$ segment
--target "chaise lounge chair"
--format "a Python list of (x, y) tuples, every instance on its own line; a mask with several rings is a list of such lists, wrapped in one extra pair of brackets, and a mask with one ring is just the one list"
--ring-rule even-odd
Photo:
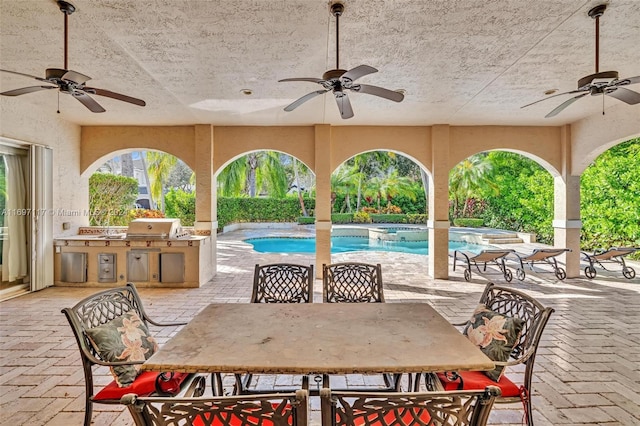
[(513, 275), (511, 271), (506, 266), (504, 257), (516, 251), (509, 249), (488, 249), (482, 251), (478, 254), (470, 253), (466, 253), (458, 250), (454, 251), (453, 269), (455, 272), (456, 264), (458, 259), (466, 263), (466, 268), (464, 271), (464, 277), (466, 281), (470, 281), (471, 277), (471, 266), (475, 266), (481, 273), (479, 263), (483, 263), (483, 272), (486, 271), (487, 265), (489, 263), (496, 265), (499, 269), (507, 282), (511, 282)]
[(626, 247), (613, 247), (607, 250), (595, 250), (593, 254), (589, 254), (581, 251), (583, 259), (589, 262), (589, 264), (584, 270), (587, 278), (592, 279), (596, 277), (597, 273), (595, 267), (596, 264), (603, 269), (607, 270), (604, 264), (611, 263), (621, 265), (623, 276), (628, 279), (633, 279), (636, 274), (635, 270), (631, 267), (625, 265), (624, 257), (637, 251), (640, 248)]
[(558, 265), (556, 257), (566, 252), (572, 251), (571, 249), (565, 248), (543, 248), (539, 249), (534, 249), (532, 253), (527, 255), (522, 255), (518, 253), (514, 253), (520, 266), (516, 270), (516, 276), (518, 280), (524, 280), (526, 276), (524, 265), (527, 264), (533, 272), (534, 271), (533, 267), (535, 263), (545, 263), (551, 266), (556, 277), (560, 280), (564, 280), (566, 277), (566, 271)]

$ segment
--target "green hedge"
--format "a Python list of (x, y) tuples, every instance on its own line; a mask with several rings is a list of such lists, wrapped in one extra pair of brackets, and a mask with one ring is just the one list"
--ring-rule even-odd
[(196, 201), (195, 196), (195, 192), (187, 192), (173, 188), (165, 195), (165, 217), (176, 218), (180, 218), (182, 226), (193, 226), (195, 221), (195, 207)]
[[(299, 200), (293, 197), (281, 199), (269, 198), (226, 198), (222, 197), (218, 199), (218, 225), (220, 229), (232, 223), (253, 222), (296, 222), (300, 224), (315, 224), (315, 217), (302, 217)], [(428, 218), (427, 214), (370, 214), (371, 222), (376, 223), (394, 223), (425, 224)], [(333, 213), (330, 220), (335, 224), (346, 224), (357, 223), (354, 219), (354, 213)], [(315, 207), (315, 200), (304, 198), (305, 206), (309, 212), (313, 212)]]
[(331, 214), (331, 219), (332, 223), (337, 224), (344, 224), (353, 223), (353, 213), (333, 213), (335, 214)]
[[(276, 198), (230, 198), (222, 197), (217, 199), (218, 227), (221, 228), (232, 223), (253, 222), (296, 222), (301, 214), (301, 207), (298, 197)], [(309, 211), (315, 209), (315, 200), (306, 198), (304, 200), (306, 209)]]
[(453, 221), (454, 225), (460, 227), (479, 227), (483, 226), (484, 219), (480, 218), (454, 218)]

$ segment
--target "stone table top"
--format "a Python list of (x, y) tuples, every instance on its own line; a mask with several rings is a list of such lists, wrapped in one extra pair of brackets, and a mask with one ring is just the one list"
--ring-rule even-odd
[(210, 304), (143, 364), (142, 370), (154, 371), (290, 374), (348, 374), (425, 372), (459, 370), (491, 370), (495, 364), (434, 309), (426, 303), (350, 303), (338, 304), (320, 303), (298, 304), (231, 304)]

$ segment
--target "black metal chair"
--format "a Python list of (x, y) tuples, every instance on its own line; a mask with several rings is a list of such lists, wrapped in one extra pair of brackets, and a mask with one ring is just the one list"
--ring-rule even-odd
[(196, 398), (176, 398), (140, 397), (134, 394), (123, 395), (121, 402), (129, 407), (137, 425), (144, 426), (208, 425), (227, 426), (249, 426), (262, 425), (285, 426), (306, 426), (308, 422), (308, 391), (300, 389), (293, 393), (288, 393)]
[(313, 265), (308, 266), (285, 263), (277, 263), (279, 264), (259, 265), (255, 265), (253, 287), (253, 291), (251, 299), (251, 303), (311, 303), (313, 300)]
[[(313, 297), (314, 269), (313, 265), (308, 266), (288, 263), (277, 263), (279, 264), (255, 265), (251, 303), (312, 303)], [(235, 374), (236, 384), (234, 390), (234, 394), (247, 394), (259, 392), (274, 392), (273, 388), (266, 390), (249, 389), (254, 376), (250, 373), (245, 375)]]
[(385, 301), (384, 298), (381, 265), (353, 262), (346, 262), (327, 265), (323, 265), (323, 303), (356, 303), (369, 302), (380, 303)]
[[(501, 396), (496, 398), (496, 403), (510, 403), (522, 401), (528, 426), (533, 426), (533, 415), (532, 411), (531, 390), (535, 359), (536, 354), (543, 331), (554, 309), (550, 307), (545, 307), (533, 297), (519, 291), (489, 283), (480, 299), (480, 304), (497, 313), (506, 317), (521, 318), (524, 322), (522, 330), (510, 354), (509, 360), (504, 362), (495, 361), (495, 365), (499, 367), (510, 367), (520, 365), (524, 366), (524, 373), (522, 381), (517, 383), (510, 380), (508, 371), (496, 382), (490, 379), (484, 372), (472, 371), (465, 371), (433, 374), (429, 373), (425, 374), (427, 389), (432, 390), (462, 390), (481, 389), (488, 385), (497, 386), (501, 389)], [(415, 389), (419, 389), (420, 381), (420, 375), (416, 377)], [(468, 323), (453, 324), (462, 327)]]
[(120, 404), (121, 397), (126, 393), (137, 392), (141, 394), (163, 394), (179, 392), (191, 379), (193, 375), (147, 372), (141, 373), (129, 387), (121, 388), (116, 384), (115, 380), (95, 393), (94, 384), (94, 366), (100, 366), (117, 367), (143, 364), (143, 361), (129, 361), (109, 362), (102, 357), (90, 340), (87, 330), (103, 325), (122, 315), (134, 311), (147, 328), (149, 323), (155, 326), (179, 326), (187, 323), (159, 323), (149, 318), (144, 309), (140, 298), (133, 283), (128, 283), (126, 286), (105, 290), (84, 299), (71, 308), (66, 308), (62, 310), (69, 322), (79, 347), (85, 380), (85, 411), (84, 426), (90, 426), (94, 403), (111, 404)]
[(321, 391), (321, 413), (323, 426), (413, 426), (418, 425), (427, 426), (454, 425), (485, 426), (496, 396), (500, 395), (500, 389), (496, 387), (488, 387), (483, 390), (417, 393), (412, 392), (373, 393), (334, 391), (325, 387)]

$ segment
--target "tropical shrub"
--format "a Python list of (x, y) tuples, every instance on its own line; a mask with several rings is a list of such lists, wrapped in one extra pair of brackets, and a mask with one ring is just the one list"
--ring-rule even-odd
[(353, 222), (356, 223), (372, 223), (372, 220), (369, 214), (365, 212), (357, 212), (353, 214)]
[[(613, 147), (599, 156), (584, 172), (581, 177), (581, 217), (583, 224), (581, 235), (582, 248), (588, 250), (604, 247), (621, 246), (640, 246), (640, 137)], [(640, 259), (640, 253), (635, 253), (635, 257)]]
[(165, 214), (160, 210), (146, 209), (131, 209), (129, 212), (129, 216), (130, 220), (141, 218), (165, 218)]
[(407, 215), (401, 214), (372, 214), (370, 215), (372, 223), (407, 223)]
[(406, 223), (413, 224), (427, 224), (428, 220), (428, 215), (426, 214), (407, 214), (406, 217)]
[(386, 214), (400, 214), (402, 213), (402, 209), (400, 207), (393, 205), (389, 203), (386, 207), (381, 210), (381, 213)]

